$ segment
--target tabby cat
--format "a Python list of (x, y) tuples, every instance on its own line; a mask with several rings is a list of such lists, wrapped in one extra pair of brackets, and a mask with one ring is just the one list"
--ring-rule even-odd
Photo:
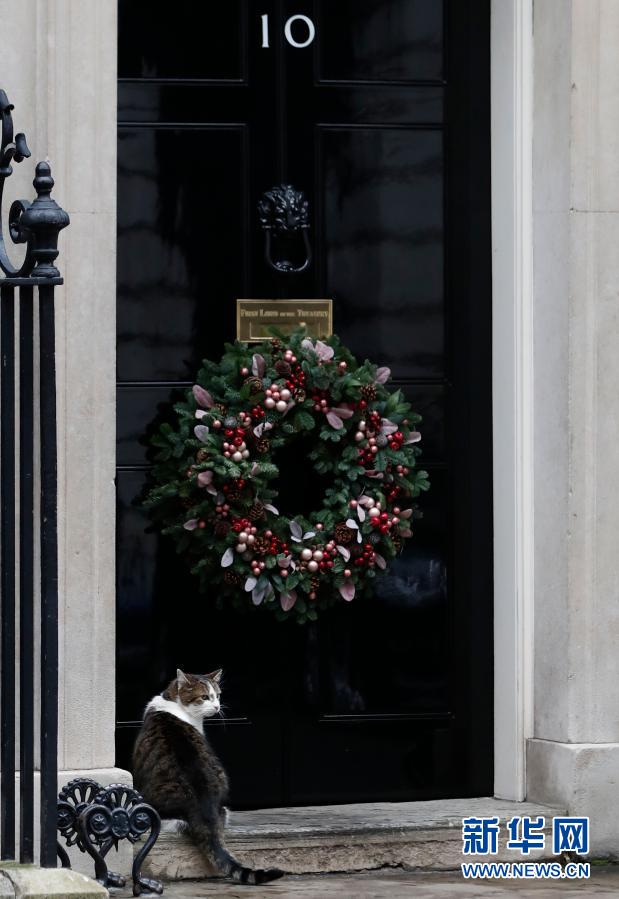
[(241, 883), (260, 884), (280, 877), (285, 873), (277, 869), (253, 869), (242, 866), (226, 850), (223, 843), (223, 833), (227, 815), (228, 781), (223, 766), (204, 735), (203, 720), (220, 712), (221, 669), (206, 675), (185, 674), (178, 668), (176, 677), (160, 695), (154, 697), (146, 706), (143, 723), (135, 744), (133, 758), (134, 783), (145, 799), (157, 809), (162, 818), (177, 818), (187, 822), (189, 834), (212, 867), (222, 875)]

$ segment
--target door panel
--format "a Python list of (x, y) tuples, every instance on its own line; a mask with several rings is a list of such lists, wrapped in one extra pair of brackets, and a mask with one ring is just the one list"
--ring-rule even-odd
[[(323, 238), (325, 246), (325, 276), (332, 294), (337, 297), (337, 314), (348, 323), (348, 339), (362, 358), (379, 358), (391, 366), (394, 377), (441, 376), (443, 363), (443, 205), (442, 136), (440, 132), (386, 128), (320, 129), (317, 138), (318, 180), (323, 192)], [(404, 317), (408, 327), (398, 327)]]
[(321, 38), (319, 46), (319, 81), (366, 80), (372, 82), (441, 80), (443, 73), (443, 3), (422, 0), (337, 0), (337, 14), (333, 14), (333, 5), (322, 0), (316, 6), (318, 27)]
[[(492, 790), (492, 658), (488, 9), (488, 0), (356, 0), (272, 0), (219, 4), (178, 3), (171, 18), (164, 2), (120, 0), (118, 327), (118, 764), (127, 765), (143, 705), (179, 667), (197, 671), (224, 666), (227, 723), (209, 722), (206, 729), (230, 772), (235, 806), (405, 799), (482, 794)], [(397, 383), (423, 417), (423, 464), (430, 472), (432, 489), (422, 500), (423, 518), (415, 523), (415, 538), (377, 585), (372, 601), (348, 603), (307, 627), (277, 623), (264, 614), (215, 612), (164, 538), (153, 533), (140, 503), (149, 475), (148, 435), (171, 414), (170, 404), (189, 384), (202, 356), (217, 357), (234, 334), (236, 298), (240, 297), (334, 297), (335, 330), (354, 353), (391, 366)], [(280, 181), (289, 181), (309, 196), (314, 261), (308, 271), (294, 278), (278, 277), (265, 266), (255, 205), (263, 192)], [(295, 14), (311, 17), (317, 39), (303, 50), (285, 41), (284, 23)], [(282, 480), (290, 486), (283, 504), (311, 502), (311, 489), (299, 490), (298, 464), (284, 459)], [(262, 48), (262, 15), (269, 16), (269, 48)], [(292, 33), (301, 41), (308, 29), (298, 21)]]

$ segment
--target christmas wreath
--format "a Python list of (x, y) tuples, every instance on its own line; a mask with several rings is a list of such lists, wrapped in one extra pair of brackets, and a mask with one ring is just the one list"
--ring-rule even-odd
[[(220, 362), (205, 361), (185, 401), (175, 406), (176, 424), (164, 424), (151, 440), (156, 449), (155, 484), (145, 501), (165, 534), (171, 535), (204, 588), (215, 589), (219, 602), (268, 607), (281, 619), (294, 615), (298, 621), (316, 620), (318, 610), (369, 592), (371, 581), (401, 549), (403, 541), (411, 537), (412, 500), (429, 486), (427, 473), (416, 469), (419, 415), (414, 414), (400, 391), (387, 391), (390, 370), (367, 361), (360, 365), (335, 336), (324, 341), (309, 339), (303, 329), (252, 348), (239, 342), (227, 346)], [(330, 482), (314, 514), (289, 517), (277, 512), (278, 470), (273, 454), (305, 434), (312, 441), (305, 457)]]

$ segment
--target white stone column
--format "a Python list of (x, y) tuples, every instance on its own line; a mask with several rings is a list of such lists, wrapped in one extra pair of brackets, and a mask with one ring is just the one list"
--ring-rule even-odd
[(535, 4), (534, 199), (535, 373), (535, 732), (528, 748), (528, 798), (565, 805), (571, 814), (591, 816), (593, 851), (618, 853), (616, 814), (619, 800), (619, 499), (619, 6), (615, 0), (546, 0)]
[[(59, 672), (59, 785), (76, 776), (88, 776), (102, 783), (131, 780), (128, 773), (114, 768), (115, 690), (115, 406), (117, 1), (109, 0), (0, 0), (2, 51), (0, 55), (0, 83), (15, 106), (15, 128), (25, 131), (33, 157), (16, 166), (7, 186), (8, 199), (33, 196), (34, 160), (49, 158), (56, 183), (54, 196), (70, 215), (71, 225), (60, 235), (58, 264), (66, 282), (57, 292), (56, 323), (57, 329), (60, 667)], [(115, 862), (117, 869), (128, 870), (132, 851), (127, 848)], [(82, 858), (77, 867), (90, 871), (90, 860)]]

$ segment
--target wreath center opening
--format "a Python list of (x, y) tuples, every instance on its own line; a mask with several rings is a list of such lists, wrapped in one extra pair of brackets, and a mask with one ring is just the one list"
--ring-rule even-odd
[(300, 515), (308, 519), (321, 508), (321, 497), (324, 497), (326, 489), (332, 485), (332, 476), (319, 474), (309, 458), (309, 452), (315, 448), (315, 437), (303, 434), (288, 442), (287, 445), (276, 450), (272, 460), (279, 470), (279, 477), (271, 483), (278, 491), (276, 503), (280, 513), (291, 519)]

